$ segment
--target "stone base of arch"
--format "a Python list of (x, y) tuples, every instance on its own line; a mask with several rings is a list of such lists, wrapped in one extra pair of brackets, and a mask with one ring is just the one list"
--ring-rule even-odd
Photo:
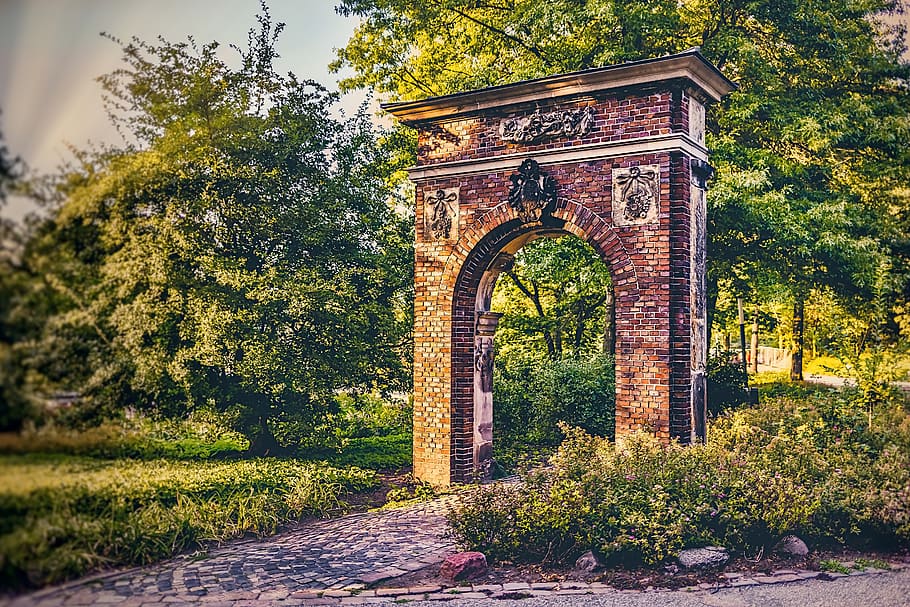
[(418, 165), (410, 171), (417, 190), (416, 207), (414, 353), (414, 475), (438, 485), (469, 481), (485, 471), (495, 430), (491, 425), (495, 316), (490, 314), (489, 297), (498, 274), (518, 249), (531, 238), (573, 233), (591, 244), (611, 271), (616, 300), (616, 435), (645, 430), (665, 441), (691, 442), (704, 435), (705, 294), (704, 289), (704, 189), (708, 172), (704, 142), (704, 104), (730, 91), (732, 85), (694, 51), (659, 60), (628, 64), (385, 108), (419, 131)]

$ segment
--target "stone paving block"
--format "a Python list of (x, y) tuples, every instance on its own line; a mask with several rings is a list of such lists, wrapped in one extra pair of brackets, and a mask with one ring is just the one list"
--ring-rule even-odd
[(403, 595), (408, 593), (408, 588), (381, 588), (376, 590), (376, 596), (390, 596)]
[(452, 594), (442, 593), (432, 593), (425, 595), (425, 600), (434, 601), (449, 601), (458, 597)]
[(510, 583), (503, 584), (502, 589), (506, 592), (522, 590), (530, 590), (531, 588), (530, 583), (520, 582), (516, 582)]
[(407, 587), (407, 594), (416, 594), (433, 593), (442, 591), (443, 587), (439, 585), (425, 585), (421, 586)]
[(786, 583), (800, 581), (803, 579), (801, 577), (795, 574), (786, 574), (782, 575), (775, 575), (774, 577), (775, 583)]
[(473, 585), (472, 588), (474, 591), (478, 591), (482, 592), (487, 591), (491, 592), (500, 591), (504, 588), (501, 584), (484, 584), (482, 585)]
[(342, 598), (351, 596), (351, 592), (346, 590), (329, 589), (323, 592), (323, 597)]
[(731, 581), (731, 587), (740, 587), (757, 585), (760, 583), (752, 578), (748, 577), (739, 578), (739, 579)]
[(346, 597), (341, 599), (340, 604), (343, 605), (353, 605), (376, 604), (389, 604), (389, 598), (377, 597), (367, 597), (353, 596), (351, 597)]
[(583, 582), (571, 581), (563, 581), (558, 584), (559, 589), (584, 589), (588, 588), (588, 584)]
[(550, 590), (555, 589), (559, 584), (555, 582), (536, 582), (530, 584), (530, 588), (537, 590)]

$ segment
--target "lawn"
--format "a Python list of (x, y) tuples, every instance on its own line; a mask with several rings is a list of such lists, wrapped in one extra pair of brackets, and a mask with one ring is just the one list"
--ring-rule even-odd
[(226, 461), (198, 461), (101, 459), (64, 455), (8, 455), (0, 457), (0, 584), (7, 588), (44, 585), (75, 577), (103, 567), (146, 564), (176, 553), (248, 534), (265, 535), (274, 533), (282, 523), (313, 515), (328, 515), (345, 510), (344, 498), (379, 486), (377, 473), (352, 466), (341, 468), (322, 463), (285, 459), (257, 459)]

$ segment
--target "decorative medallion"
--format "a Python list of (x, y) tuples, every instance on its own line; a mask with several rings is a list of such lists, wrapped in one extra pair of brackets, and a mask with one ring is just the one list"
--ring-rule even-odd
[(518, 169), (518, 173), (510, 177), (512, 184), (508, 195), (509, 204), (518, 214), (522, 221), (527, 223), (539, 221), (543, 215), (553, 211), (557, 200), (556, 181), (541, 170), (538, 163), (532, 159), (525, 159)]
[(613, 169), (612, 177), (613, 189), (613, 220), (615, 225), (639, 225), (649, 223), (657, 219), (659, 208), (659, 183), (660, 167), (656, 164), (636, 167), (617, 169)]
[(558, 110), (542, 114), (539, 109), (527, 116), (503, 119), (500, 123), (499, 131), (501, 140), (511, 142), (528, 144), (540, 140), (561, 137), (568, 137), (583, 136), (590, 132), (594, 121), (594, 109), (590, 106), (571, 110)]
[(427, 237), (437, 240), (457, 240), (458, 211), (459, 203), (459, 188), (450, 188), (445, 189), (429, 190), (424, 193), (424, 208), (425, 230)]

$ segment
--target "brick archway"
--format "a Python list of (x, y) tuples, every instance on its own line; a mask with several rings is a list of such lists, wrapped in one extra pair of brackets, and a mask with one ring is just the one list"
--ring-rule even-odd
[(422, 101), (388, 105), (384, 108), (418, 129), (418, 165), (409, 172), (417, 187), (415, 260), (414, 471), (416, 477), (438, 484), (469, 480), (489, 459), (492, 396), (493, 334), (498, 316), (489, 312), (489, 297), (499, 271), (529, 238), (567, 233), (581, 237), (597, 251), (610, 270), (616, 295), (617, 371), (617, 435), (645, 428), (664, 440), (696, 441), (704, 432), (705, 295), (704, 290), (705, 182), (710, 171), (704, 146), (704, 105), (730, 92), (734, 86), (694, 50), (670, 57), (603, 68)]

